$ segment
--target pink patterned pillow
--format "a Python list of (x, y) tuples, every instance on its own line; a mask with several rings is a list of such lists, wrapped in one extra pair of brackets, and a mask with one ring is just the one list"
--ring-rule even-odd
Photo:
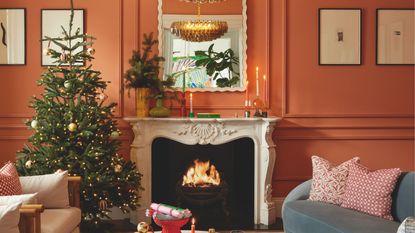
[(357, 163), (360, 160), (357, 156), (337, 166), (333, 166), (330, 162), (324, 159), (317, 156), (312, 156), (313, 176), (312, 180), (312, 184), (310, 192), (309, 200), (314, 201), (319, 201), (339, 205), (341, 204), (343, 195), (345, 191), (346, 182), (349, 172), (349, 168), (351, 164)]
[(359, 164), (353, 164), (350, 168), (350, 174), (346, 186), (346, 190), (343, 201), (341, 205), (342, 207), (352, 209), (393, 221), (391, 214), (392, 199), (391, 195), (395, 187), (397, 180), (401, 173), (400, 168), (386, 169), (378, 170), (371, 172), (365, 167)]
[(22, 194), (22, 190), (18, 174), (16, 170), (15, 165), (14, 163), (8, 162), (1, 168), (0, 169), (0, 196), (3, 196), (18, 195)]

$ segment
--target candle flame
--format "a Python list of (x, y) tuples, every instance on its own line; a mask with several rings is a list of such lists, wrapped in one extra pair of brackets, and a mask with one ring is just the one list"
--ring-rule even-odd
[(193, 96), (193, 93), (190, 93), (190, 98), (194, 97)]
[(191, 220), (193, 226), (195, 223), (195, 218), (192, 218), (192, 222)]
[(257, 65), (256, 70), (257, 73), (259, 71), (259, 67)]
[(263, 76), (264, 80), (268, 79), (266, 77), (266, 75)]

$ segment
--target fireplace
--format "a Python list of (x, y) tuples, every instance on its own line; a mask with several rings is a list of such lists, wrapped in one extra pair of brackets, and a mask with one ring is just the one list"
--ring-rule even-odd
[(152, 144), (152, 201), (159, 203), (165, 203), (191, 209), (198, 223), (198, 228), (207, 230), (210, 226), (217, 229), (252, 229), (254, 222), (254, 141), (249, 138), (243, 138), (219, 145), (187, 145), (165, 138), (156, 138)]
[[(201, 208), (203, 201), (199, 200), (199, 204), (193, 199), (200, 198), (203, 190), (208, 200), (210, 195), (213, 199), (204, 201), (216, 206), (215, 211), (221, 211), (222, 216), (231, 216), (235, 218), (235, 203), (243, 202), (234, 193), (244, 193), (243, 198), (251, 196), (245, 207), (247, 215), (247, 225), (257, 224), (272, 225), (276, 220), (276, 206), (272, 199), (272, 178), (276, 157), (276, 147), (271, 138), (279, 118), (230, 118), (208, 119), (170, 118), (159, 119), (155, 118), (124, 118), (131, 124), (135, 136), (131, 146), (131, 160), (137, 163), (137, 168), (143, 175), (141, 183), (144, 189), (140, 194), (140, 205), (131, 214), (131, 223), (150, 220), (145, 217), (145, 212), (151, 203), (163, 200), (169, 203), (190, 204), (195, 205), (193, 209)], [(209, 177), (211, 164), (218, 173), (224, 185), (219, 187), (207, 185), (211, 190), (203, 189), (195, 185), (197, 189), (190, 187), (179, 187), (180, 182), (197, 159), (201, 162), (209, 162)], [(250, 172), (244, 172), (244, 179), (236, 179), (233, 167), (243, 165), (234, 163), (249, 160), (250, 168), (243, 168)], [(168, 164), (175, 163), (180, 164), (172, 166), (168, 169), (160, 169), (152, 164)], [(251, 183), (248, 185), (235, 186), (235, 181)], [(201, 213), (215, 217), (216, 215), (209, 214), (206, 207)], [(248, 158), (238, 160), (234, 158), (242, 154)], [(250, 147), (238, 152), (238, 148), (243, 148), (246, 146)], [(166, 162), (164, 156), (170, 157), (170, 161)], [(183, 195), (178, 200), (177, 193)], [(232, 217), (230, 221), (227, 225), (232, 225)], [(242, 187), (248, 190), (237, 190)], [(215, 194), (219, 196), (213, 201)], [(173, 192), (166, 193), (168, 189)], [(183, 160), (177, 163), (177, 159)], [(228, 162), (223, 161), (224, 157)]]

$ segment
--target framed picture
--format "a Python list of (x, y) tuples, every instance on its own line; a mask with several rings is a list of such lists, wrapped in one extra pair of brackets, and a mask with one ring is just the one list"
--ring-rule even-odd
[(412, 9), (377, 9), (377, 49), (376, 64), (381, 65), (415, 65), (415, 59), (415, 9), (411, 8)]
[(0, 65), (26, 65), (26, 9), (22, 8), (0, 8)]
[(319, 8), (319, 28), (318, 32), (319, 38), (319, 49), (318, 53), (319, 65), (361, 65), (362, 61), (362, 48), (361, 44), (362, 26), (362, 10), (357, 8)]
[[(62, 27), (67, 31), (69, 31), (69, 25), (71, 10), (67, 9), (41, 9), (41, 39), (45, 39), (45, 37), (63, 37), (62, 31)], [(61, 49), (56, 45), (47, 41), (41, 41), (41, 66), (52, 66), (57, 65), (54, 59), (47, 55), (42, 52), (48, 48), (59, 51), (57, 50)], [(72, 35), (79, 29), (82, 34), (85, 30), (85, 11), (82, 9), (75, 9), (74, 14), (73, 26), (72, 31)], [(82, 62), (74, 64), (79, 66), (83, 66), (86, 62)], [(82, 51), (82, 48), (78, 48), (74, 53)], [(79, 41), (75, 40), (71, 43), (76, 43)], [(82, 42), (82, 37), (78, 40)]]

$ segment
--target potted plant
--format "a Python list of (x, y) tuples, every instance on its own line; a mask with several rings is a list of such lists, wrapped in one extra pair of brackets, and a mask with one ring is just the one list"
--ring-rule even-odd
[[(196, 61), (196, 67), (206, 67), (206, 72), (209, 76), (213, 76), (213, 80), (217, 80), (216, 81), (217, 86), (222, 88), (225, 87), (231, 87), (238, 83), (240, 74), (234, 70), (234, 66), (238, 65), (239, 63), (238, 57), (237, 57), (232, 49), (228, 49), (223, 52), (216, 52), (213, 50), (214, 44), (212, 44), (207, 51), (196, 51), (195, 54), (198, 57), (203, 57)], [(224, 77), (221, 72), (227, 69), (228, 71), (228, 77)]]
[(161, 83), (159, 77), (160, 63), (164, 61), (165, 59), (157, 54), (153, 54), (152, 49), (154, 45), (158, 44), (158, 40), (154, 39), (153, 33), (148, 34), (144, 34), (143, 39), (142, 46), (143, 44), (142, 52), (137, 51), (133, 51), (133, 55), (129, 62), (131, 66), (131, 68), (127, 70), (124, 76), (126, 83), (126, 87), (129, 89), (136, 89), (136, 103), (137, 117), (147, 117), (149, 113), (149, 108), (148, 99), (152, 92), (159, 90)]

